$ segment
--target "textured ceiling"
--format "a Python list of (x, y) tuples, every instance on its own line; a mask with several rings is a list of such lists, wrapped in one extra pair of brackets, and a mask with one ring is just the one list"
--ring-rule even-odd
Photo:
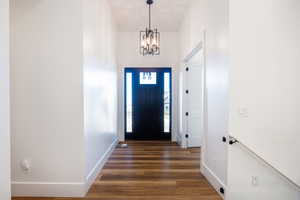
[[(137, 31), (145, 29), (148, 23), (148, 7), (145, 0), (108, 0), (111, 5), (114, 17), (117, 23), (119, 31)], [(154, 4), (152, 6), (152, 27), (157, 28), (161, 31), (178, 31), (185, 12), (188, 7), (188, 3), (192, 0), (154, 0)]]

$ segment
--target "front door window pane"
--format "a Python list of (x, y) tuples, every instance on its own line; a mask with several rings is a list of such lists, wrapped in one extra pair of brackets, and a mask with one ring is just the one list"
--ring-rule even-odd
[(169, 133), (170, 131), (170, 101), (171, 103), (170, 96), (170, 73), (164, 73), (164, 131), (165, 133)]
[(156, 72), (140, 72), (140, 84), (152, 84), (152, 85), (157, 83), (157, 76)]
[(131, 133), (132, 131), (132, 110), (133, 112), (132, 105), (132, 73), (126, 73), (126, 129), (127, 133)]

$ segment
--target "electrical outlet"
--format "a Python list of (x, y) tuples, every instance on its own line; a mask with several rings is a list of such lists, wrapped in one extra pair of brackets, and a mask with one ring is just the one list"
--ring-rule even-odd
[(25, 159), (21, 161), (20, 166), (24, 173), (29, 173), (31, 169), (31, 162), (29, 160)]

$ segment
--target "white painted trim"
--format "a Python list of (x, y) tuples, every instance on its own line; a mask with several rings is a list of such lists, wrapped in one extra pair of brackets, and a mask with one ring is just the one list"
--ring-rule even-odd
[(98, 161), (94, 167), (90, 172), (86, 178), (85, 189), (85, 193), (87, 193), (89, 189), (94, 182), (98, 175), (101, 171), (106, 162), (113, 152), (115, 148), (118, 144), (119, 140), (117, 139), (115, 139), (108, 149), (104, 154)]
[(85, 195), (85, 183), (83, 182), (12, 182), (12, 196), (16, 197), (20, 197), (20, 196), (24, 197), (28, 196), (35, 197), (84, 197)]
[(188, 148), (199, 147), (199, 143), (197, 142), (194, 141), (201, 141), (202, 143), (202, 138), (200, 137), (190, 137), (188, 141)]
[(202, 104), (203, 110), (202, 116), (203, 120), (203, 133), (201, 153), (201, 158), (204, 162), (206, 154), (205, 152), (207, 148), (206, 139), (207, 134), (208, 136), (208, 108), (207, 101), (208, 103), (207, 96), (207, 90), (208, 92), (206, 81), (207, 81), (206, 72), (207, 74), (206, 56), (206, 32), (204, 29), (202, 38), (203, 40), (203, 78), (203, 84), (202, 88), (203, 94)]
[(204, 43), (202, 39), (200, 40), (202, 41), (198, 42), (198, 43), (192, 50), (184, 59), (183, 61), (184, 63), (188, 63), (198, 52), (202, 50), (204, 46), (203, 43)]
[(225, 184), (217, 177), (211, 169), (209, 169), (202, 161), (201, 166), (201, 172), (210, 183), (213, 187), (220, 195), (224, 200), (225, 198), (224, 194), (222, 194), (220, 193), (220, 189), (222, 186), (225, 190), (225, 195), (227, 191), (226, 188)]
[(125, 134), (123, 132), (125, 131), (121, 132), (123, 131), (119, 131), (118, 134), (119, 142), (125, 142)]
[(179, 146), (182, 146), (182, 140), (181, 135), (179, 132), (176, 137), (177, 138), (176, 141)]

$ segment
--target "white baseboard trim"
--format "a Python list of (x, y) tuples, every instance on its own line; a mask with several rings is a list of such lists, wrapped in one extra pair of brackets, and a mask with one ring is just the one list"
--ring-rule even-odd
[(117, 145), (118, 145), (119, 141), (118, 139), (115, 139), (108, 149), (104, 154), (98, 161), (94, 167), (90, 172), (86, 178), (85, 190), (85, 194), (86, 194), (91, 186), (94, 182), (97, 177), (101, 171), (103, 167), (114, 150)]
[(189, 149), (191, 147), (201, 147), (202, 139), (202, 137), (189, 137), (188, 140), (188, 145)]
[(201, 172), (206, 178), (214, 188), (220, 195), (223, 199), (225, 199), (225, 195), (220, 193), (220, 188), (223, 187), (225, 191), (226, 194), (226, 187), (224, 183), (216, 176), (212, 170), (210, 170), (202, 161), (201, 166)]
[(85, 194), (85, 183), (77, 182), (62, 183), (60, 182), (19, 182), (13, 181), (12, 184), (12, 196), (15, 197), (24, 197), (28, 196), (33, 197), (83, 197)]
[(115, 139), (103, 156), (102, 156), (86, 178), (86, 182), (22, 182), (12, 181), (12, 196), (15, 197), (28, 197), (26, 196), (35, 197), (84, 197), (95, 180), (106, 162), (118, 143), (118, 139)]
[(119, 132), (118, 133), (119, 142), (124, 142), (125, 140), (125, 132), (123, 131)]
[(182, 141), (181, 134), (179, 132), (176, 137), (177, 140), (177, 144), (181, 146)]

